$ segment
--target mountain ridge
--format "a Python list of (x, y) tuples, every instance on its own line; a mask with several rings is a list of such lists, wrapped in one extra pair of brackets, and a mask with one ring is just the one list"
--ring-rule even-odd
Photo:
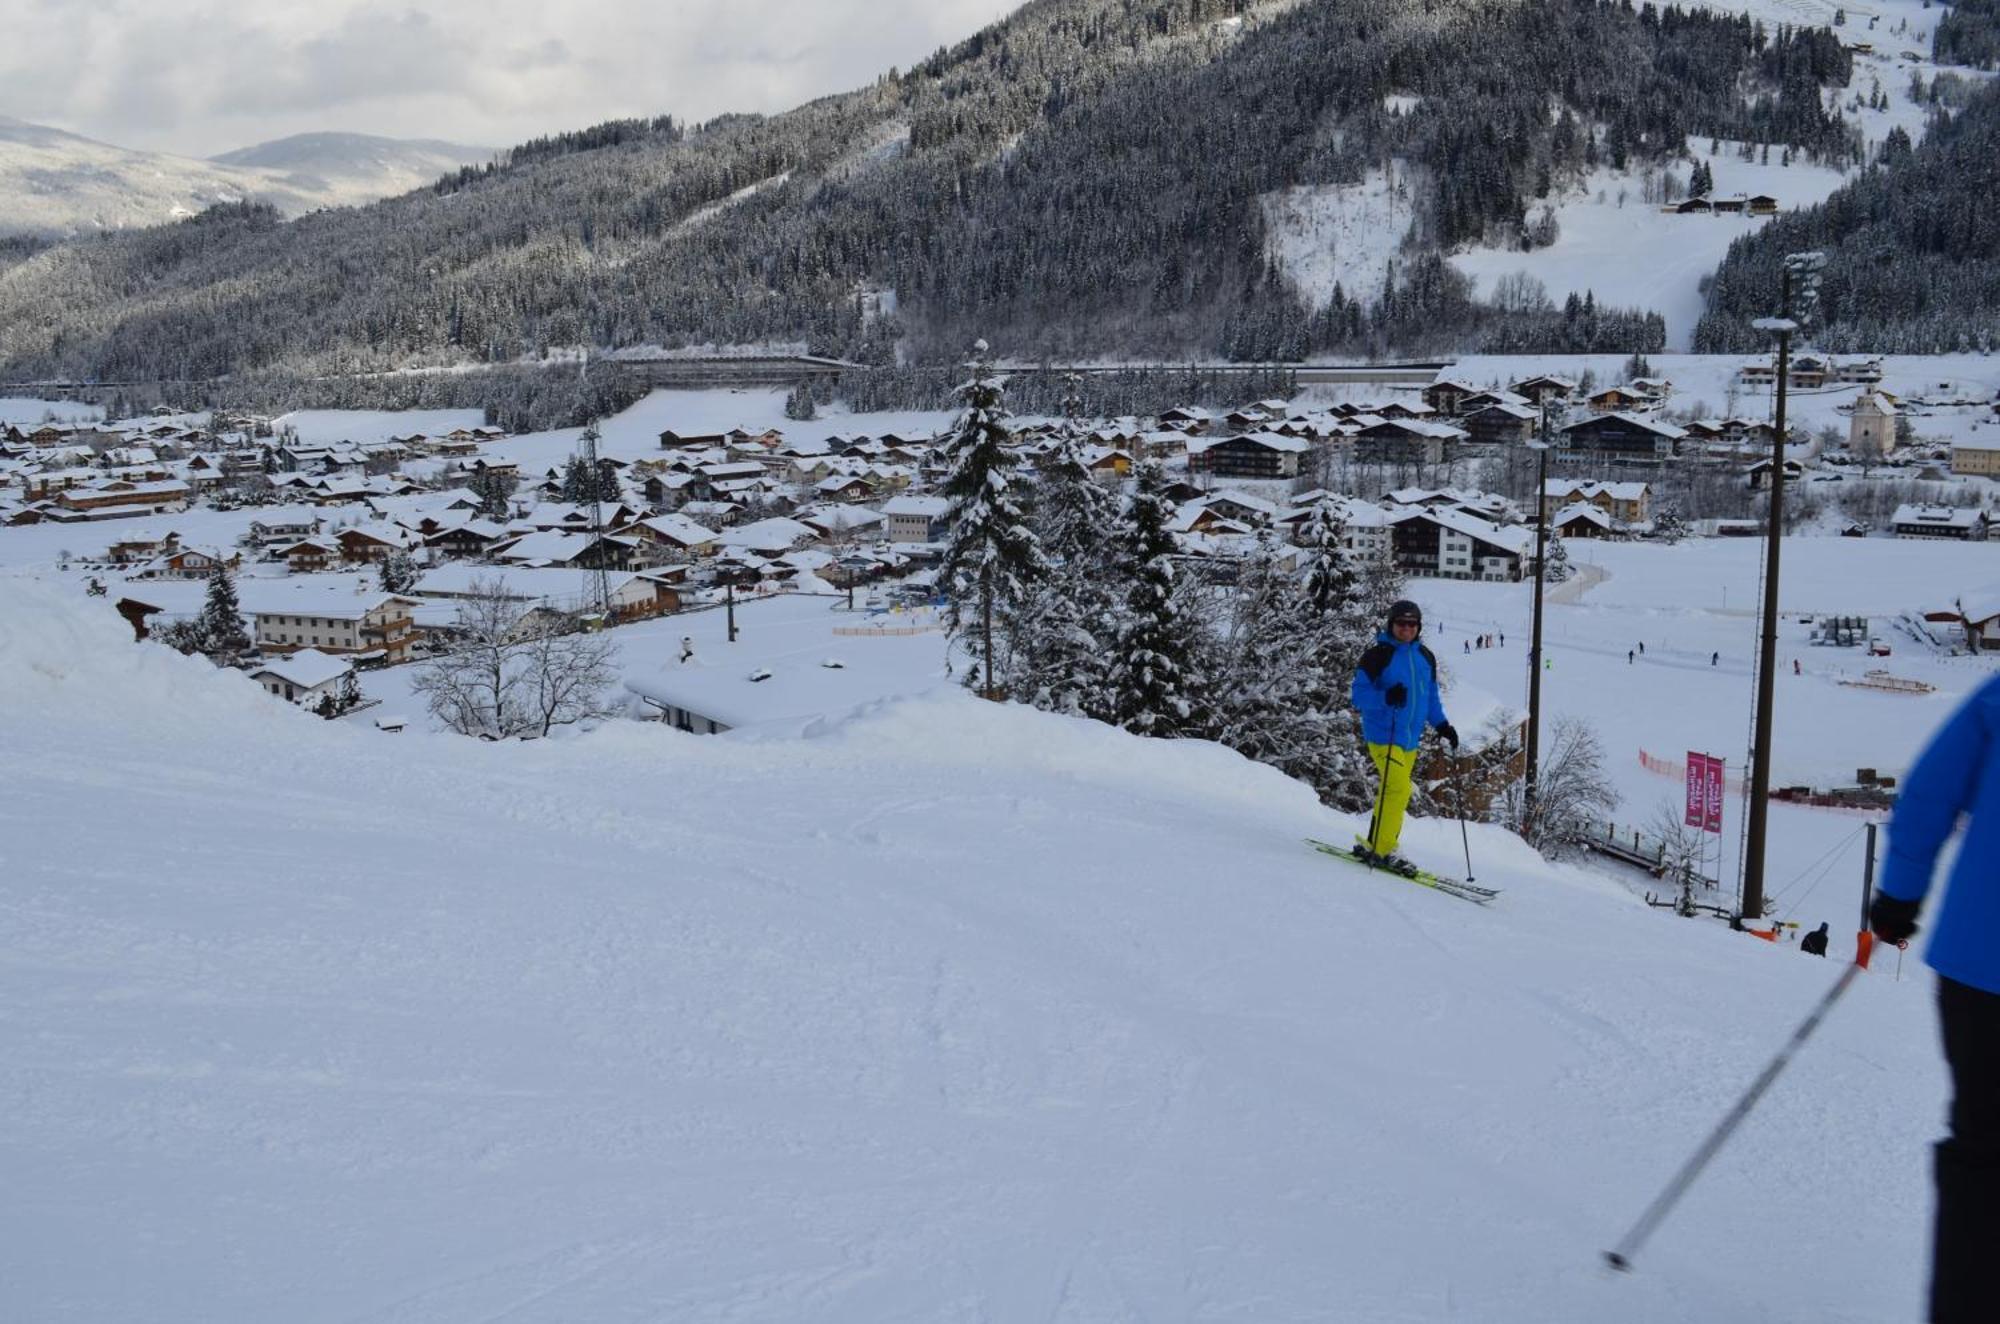
[(156, 225), (190, 217), (210, 207), (248, 202), (268, 204), (290, 218), (321, 208), (364, 204), (424, 186), (442, 175), (491, 157), (491, 152), (432, 140), (401, 140), (340, 133), (305, 134), (254, 145), (205, 159), (128, 148), (46, 125), (0, 115), (0, 236), (45, 239), (85, 236)]

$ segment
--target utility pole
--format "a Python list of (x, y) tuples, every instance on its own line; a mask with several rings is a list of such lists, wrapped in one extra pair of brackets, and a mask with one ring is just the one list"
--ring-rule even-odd
[(591, 499), (589, 530), (592, 541), (590, 554), (593, 561), (591, 591), (602, 622), (607, 626), (611, 624), (612, 616), (603, 515), (599, 489), (604, 472), (600, 466), (597, 444), (600, 436), (593, 419), (586, 427), (580, 437), (581, 455), (588, 474)]
[(727, 636), (728, 642), (733, 643), (737, 641), (737, 628), (734, 611), (734, 580), (733, 575), (726, 583), (726, 604)]
[(1783, 266), (1780, 316), (1755, 320), (1754, 327), (1776, 333), (1778, 344), (1774, 435), (1769, 484), (1770, 493), (1757, 687), (1743, 878), (1738, 923), (1761, 920), (1764, 908), (1764, 885), (1775, 683), (1778, 665), (1777, 642), (1787, 428), (1786, 412), (1791, 338), (1802, 323), (1792, 318), (1794, 285), (1799, 285), (1803, 303), (1809, 308), (1824, 256), (1815, 252), (1787, 254)]
[(1538, 455), (1535, 497), (1536, 518), (1535, 569), (1531, 638), (1529, 656), (1529, 707), (1526, 739), (1521, 831), (1526, 836), (1535, 821), (1538, 808), (1538, 774), (1541, 692), (1546, 538), (1549, 512), (1546, 494), (1548, 454), (1551, 447), (1551, 401), (1546, 395), (1543, 400), (1538, 439), (1525, 444)]

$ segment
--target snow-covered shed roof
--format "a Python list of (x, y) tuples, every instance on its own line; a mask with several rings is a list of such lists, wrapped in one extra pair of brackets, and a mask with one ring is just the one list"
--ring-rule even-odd
[(253, 679), (269, 674), (303, 689), (315, 689), (338, 680), (354, 670), (348, 659), (308, 647), (267, 662), (252, 673)]

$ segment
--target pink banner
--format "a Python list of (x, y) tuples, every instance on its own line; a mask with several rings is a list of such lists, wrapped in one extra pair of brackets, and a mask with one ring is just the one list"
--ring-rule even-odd
[(1705, 757), (1703, 774), (1704, 830), (1710, 833), (1720, 834), (1722, 830), (1723, 804), (1725, 792), (1725, 768), (1723, 759), (1715, 757)]
[(1703, 827), (1706, 817), (1705, 767), (1707, 760), (1707, 755), (1689, 751), (1686, 757), (1685, 770), (1685, 809), (1684, 824), (1690, 826)]

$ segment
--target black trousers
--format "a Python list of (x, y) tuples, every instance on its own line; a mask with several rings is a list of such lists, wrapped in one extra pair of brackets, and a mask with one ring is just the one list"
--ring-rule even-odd
[(1939, 1005), (1944, 1052), (1954, 1081), (1949, 1137), (1937, 1144), (1935, 1154), (1936, 1207), (1930, 1316), (1931, 1324), (1985, 1324), (2000, 1317), (2000, 996), (1940, 976)]

